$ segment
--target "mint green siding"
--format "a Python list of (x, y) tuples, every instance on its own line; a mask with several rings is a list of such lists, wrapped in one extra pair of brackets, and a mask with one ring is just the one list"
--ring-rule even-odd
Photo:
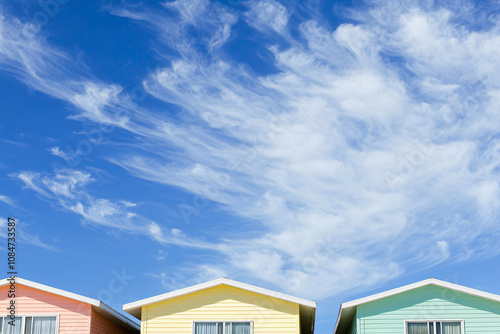
[(479, 334), (500, 333), (500, 303), (458, 292), (433, 285), (430, 285), (357, 306), (357, 312), (349, 334), (356, 333), (356, 326), (358, 334), (404, 334), (404, 320), (464, 320), (466, 334)]

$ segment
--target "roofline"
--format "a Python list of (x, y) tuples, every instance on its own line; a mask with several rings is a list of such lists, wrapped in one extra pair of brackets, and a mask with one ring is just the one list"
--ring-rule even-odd
[(316, 302), (309, 301), (304, 299), (284, 294), (270, 290), (239, 282), (224, 278), (220, 278), (215, 280), (207, 282), (159, 295), (123, 305), (123, 309), (128, 312), (141, 307), (174, 298), (221, 285), (226, 285), (261, 294), (298, 304), (314, 308), (316, 308)]
[[(94, 306), (99, 307), (100, 301), (63, 290), (55, 288), (42, 284), (27, 280), (22, 278), (16, 277), (15, 280), (16, 283), (20, 284), (41, 290), (43, 290), (55, 294), (72, 299), (93, 305)], [(0, 280), (0, 286), (2, 286), (10, 284), (10, 282), (7, 278)]]
[(312, 312), (311, 323), (311, 333), (314, 334), (315, 327), (316, 327), (315, 323), (316, 315), (316, 308), (313, 308)]
[(341, 305), (339, 310), (337, 319), (335, 325), (333, 333), (334, 334), (337, 332), (338, 325), (339, 325), (342, 314), (342, 305)]
[(123, 315), (103, 302), (100, 302), (100, 304), (99, 308), (103, 309), (106, 312), (113, 316), (132, 327), (140, 331), (141, 327), (140, 324), (138, 324), (132, 320)]
[[(129, 319), (101, 301), (80, 295), (38, 283), (26, 279), (15, 277), (16, 284), (19, 284), (58, 295), (71, 299), (86, 303), (101, 309), (106, 312), (123, 322), (136, 329), (140, 330), (140, 325)], [(0, 287), (11, 284), (8, 278), (0, 280)]]
[(494, 301), (500, 302), (500, 295), (498, 295), (471, 288), (447, 282), (433, 278), (430, 278), (425, 280), (414, 283), (380, 293), (369, 296), (341, 304), (341, 309), (359, 305), (363, 304), (387, 297), (400, 293), (408, 291), (428, 285), (434, 285), (462, 292), (468, 294), (477, 296)]
[(415, 289), (429, 285), (434, 285), (456, 291), (498, 302), (500, 302), (500, 295), (498, 295), (467, 287), (432, 278), (431, 278), (393, 289), (369, 296), (365, 297), (341, 304), (338, 316), (333, 334), (337, 333), (337, 331), (342, 315), (344, 309), (355, 307), (364, 304)]

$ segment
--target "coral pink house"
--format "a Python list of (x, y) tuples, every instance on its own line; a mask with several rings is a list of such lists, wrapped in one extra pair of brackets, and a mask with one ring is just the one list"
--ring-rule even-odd
[(89, 298), (16, 277), (16, 296), (15, 300), (16, 310), (16, 327), (9, 325), (8, 310), (10, 300), (8, 296), (10, 282), (6, 279), (0, 280), (0, 334), (138, 334), (141, 326), (127, 318), (100, 301)]

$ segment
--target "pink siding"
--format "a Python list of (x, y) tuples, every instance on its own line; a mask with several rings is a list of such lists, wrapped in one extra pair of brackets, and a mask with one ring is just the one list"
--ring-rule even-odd
[(92, 310), (91, 329), (91, 334), (126, 334), (131, 333), (122, 327), (116, 324), (103, 316)]
[[(59, 315), (59, 334), (86, 334), (90, 333), (90, 316), (92, 312), (91, 305), (78, 301), (22, 285), (18, 283), (16, 285), (16, 305), (17, 315), (42, 315), (44, 314)], [(9, 301), (7, 297), (8, 286), (2, 286), (0, 290), (0, 314), (6, 314)]]

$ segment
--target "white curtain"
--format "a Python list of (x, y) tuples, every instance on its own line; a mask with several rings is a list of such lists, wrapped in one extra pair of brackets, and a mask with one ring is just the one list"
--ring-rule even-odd
[[(195, 323), (195, 334), (223, 334), (223, 323), (205, 323), (199, 322), (201, 323)], [(250, 323), (246, 322), (225, 322), (225, 334), (250, 334)], [(32, 334), (40, 334), (34, 332)]]
[(32, 334), (55, 334), (56, 330), (56, 317), (34, 317), (32, 321)]
[[(195, 324), (195, 334), (223, 334), (223, 323), (204, 323), (200, 322)], [(250, 334), (250, 323), (246, 322), (225, 322), (225, 334)], [(39, 334), (34, 332), (33, 334)]]
[[(250, 323), (232, 323), (232, 333), (230, 334), (250, 334)], [(227, 331), (226, 334), (228, 334)]]
[(195, 323), (195, 334), (217, 334), (217, 323)]
[(442, 325), (442, 330), (443, 328), (442, 334), (461, 334), (461, 323), (459, 322), (443, 322)]
[(428, 334), (428, 324), (426, 323), (408, 323), (408, 334)]
[(22, 320), (22, 318), (20, 317), (15, 318), (14, 322), (16, 326), (14, 326), (8, 323), (11, 322), (10, 318), (6, 317), (5, 317), (3, 321), (3, 329), (2, 333), (5, 334), (21, 334)]

